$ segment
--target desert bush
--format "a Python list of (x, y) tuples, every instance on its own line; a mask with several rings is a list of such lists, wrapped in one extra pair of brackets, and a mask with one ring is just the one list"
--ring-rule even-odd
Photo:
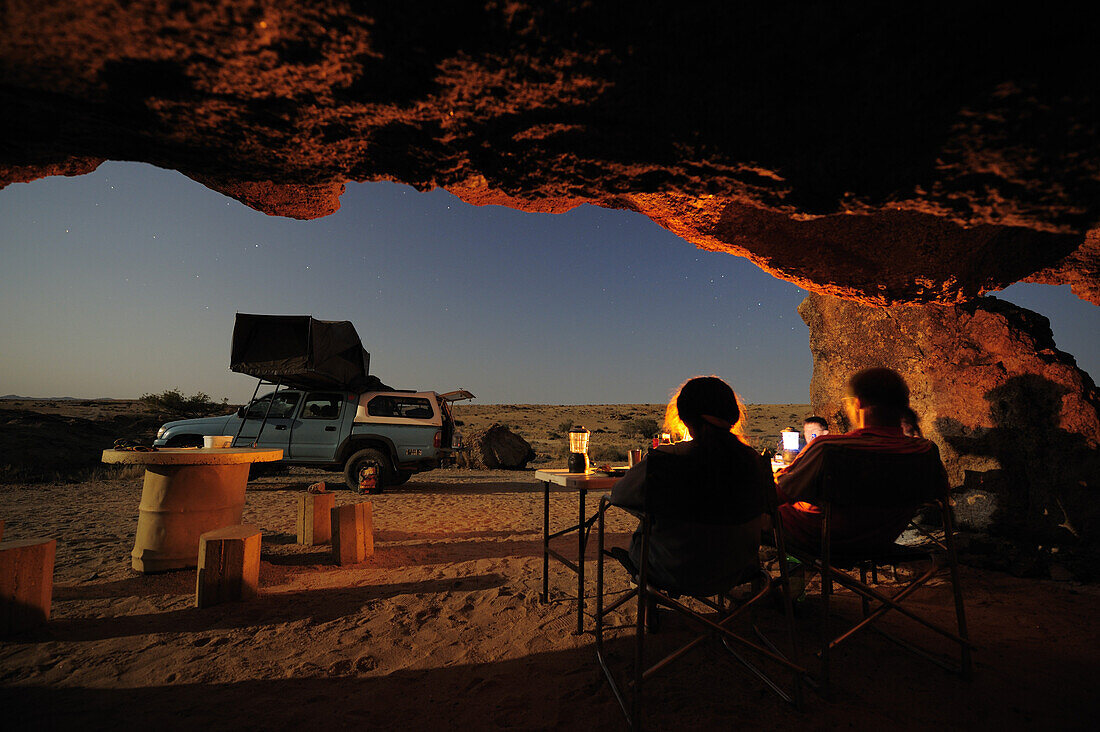
[(228, 399), (223, 398), (221, 402), (213, 402), (206, 393), (198, 392), (191, 396), (185, 396), (178, 388), (164, 391), (158, 394), (145, 394), (139, 399), (148, 410), (184, 418), (202, 417), (223, 412), (229, 408)]
[(134, 479), (142, 477), (146, 471), (143, 465), (75, 465), (64, 465), (59, 468), (46, 465), (26, 466), (0, 465), (0, 483), (9, 484), (32, 483), (85, 483), (116, 479)]
[(557, 427), (557, 432), (564, 434), (568, 432), (574, 425), (574, 422), (570, 420), (566, 420), (559, 423)]
[(627, 422), (622, 426), (621, 431), (623, 435), (629, 438), (637, 436), (646, 439), (652, 438), (658, 431), (659, 427), (655, 419), (649, 418), (637, 418)]
[(613, 462), (624, 461), (627, 459), (626, 450), (622, 446), (616, 445), (598, 445), (590, 451), (590, 460), (595, 464), (599, 464), (607, 462)]

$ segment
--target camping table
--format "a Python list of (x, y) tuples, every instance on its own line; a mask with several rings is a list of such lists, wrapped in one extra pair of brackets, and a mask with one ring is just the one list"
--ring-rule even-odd
[[(575, 635), (583, 634), (584, 587), (584, 557), (589, 530), (597, 515), (586, 521), (585, 510), (586, 495), (589, 490), (610, 490), (619, 478), (599, 476), (589, 473), (573, 473), (560, 469), (550, 469), (535, 471), (535, 478), (544, 482), (543, 529), (543, 585), (540, 599), (543, 604), (549, 601), (549, 558), (552, 556), (578, 575), (577, 611), (577, 627)], [(550, 487), (551, 483), (576, 491), (578, 496), (579, 510), (577, 524), (551, 534), (549, 529), (550, 515)], [(576, 531), (578, 535), (578, 550), (576, 563), (550, 548), (549, 543), (551, 539)]]
[(241, 522), (250, 463), (282, 460), (283, 451), (279, 449), (228, 448), (216, 449), (186, 448), (161, 448), (150, 452), (125, 451), (110, 449), (102, 451), (102, 463), (146, 465), (134, 548), (132, 552), (132, 568), (143, 573), (197, 566), (200, 534)]

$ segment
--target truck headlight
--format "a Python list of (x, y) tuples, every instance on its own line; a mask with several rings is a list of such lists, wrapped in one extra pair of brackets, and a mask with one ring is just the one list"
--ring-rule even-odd
[(166, 431), (167, 428), (165, 426), (161, 426), (158, 430), (156, 437), (158, 439), (160, 439)]

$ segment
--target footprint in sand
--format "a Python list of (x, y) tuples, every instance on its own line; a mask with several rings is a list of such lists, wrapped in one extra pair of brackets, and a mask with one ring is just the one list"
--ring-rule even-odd
[(286, 678), (304, 678), (317, 677), (323, 675), (324, 671), (317, 665), (309, 662), (306, 662), (294, 667), (287, 669), (286, 674)]
[(416, 614), (415, 619), (418, 622), (422, 622), (427, 619), (437, 617), (440, 613), (440, 608), (435, 606), (431, 606), (421, 610)]
[(342, 659), (330, 665), (326, 672), (330, 676), (344, 676), (349, 675), (352, 670), (352, 664), (350, 660)]

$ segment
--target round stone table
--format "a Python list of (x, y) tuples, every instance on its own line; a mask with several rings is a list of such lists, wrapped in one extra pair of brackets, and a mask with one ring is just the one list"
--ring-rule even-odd
[(250, 463), (278, 461), (284, 456), (281, 449), (226, 448), (218, 449), (186, 448), (159, 448), (152, 452), (104, 450), (102, 456), (103, 463), (144, 465), (146, 469), (132, 559), (132, 568), (141, 572), (155, 572), (197, 566), (200, 535), (205, 532), (241, 523)]

